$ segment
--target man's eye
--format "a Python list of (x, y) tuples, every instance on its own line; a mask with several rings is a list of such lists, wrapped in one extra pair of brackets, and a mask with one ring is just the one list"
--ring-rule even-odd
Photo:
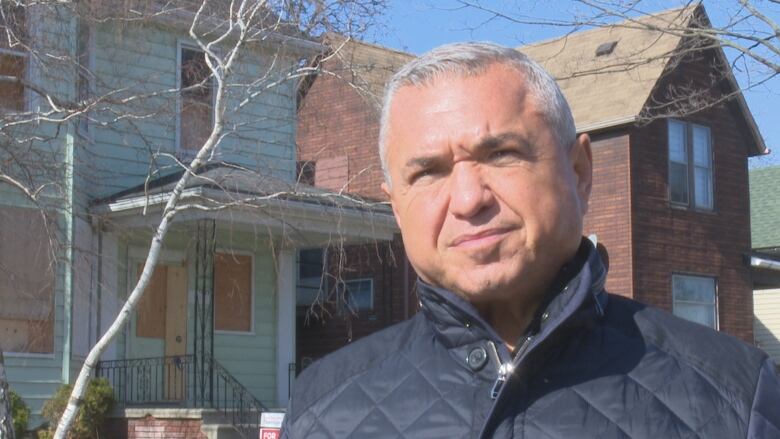
[(416, 172), (411, 176), (410, 181), (412, 184), (420, 180), (435, 176), (437, 173), (436, 169), (432, 168), (427, 168)]
[(492, 152), (489, 156), (489, 159), (493, 161), (497, 161), (515, 158), (519, 156), (518, 152), (514, 150), (507, 149), (505, 150), (500, 150)]

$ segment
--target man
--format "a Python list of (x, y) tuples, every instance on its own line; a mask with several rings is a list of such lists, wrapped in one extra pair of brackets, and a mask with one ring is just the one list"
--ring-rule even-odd
[(421, 278), (418, 285), (422, 311), (407, 321), (354, 343), (306, 369), (298, 379), (282, 432), (289, 438), (780, 438), (780, 383), (765, 354), (730, 337), (604, 291), (605, 268), (593, 246), (581, 234), (591, 188), (592, 161), (588, 135), (577, 136), (569, 107), (551, 76), (519, 52), (487, 43), (445, 45), (409, 63), (394, 76), (387, 89), (380, 136), (380, 154), (385, 171), (384, 191), (389, 195), (409, 259)]

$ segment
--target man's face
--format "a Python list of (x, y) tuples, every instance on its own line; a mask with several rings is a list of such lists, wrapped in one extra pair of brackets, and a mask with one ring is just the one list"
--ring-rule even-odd
[(591, 160), (588, 136), (581, 136), (570, 149), (556, 144), (554, 133), (537, 109), (534, 98), (526, 92), (521, 73), (496, 63), (478, 77), (445, 76), (424, 87), (401, 87), (393, 98), (387, 133), (387, 163), (392, 185), (383, 187), (390, 197), (410, 261), (424, 281), (452, 290), (476, 304), (511, 298), (517, 294), (541, 294), (563, 264), (574, 255), (579, 245), (591, 182)]

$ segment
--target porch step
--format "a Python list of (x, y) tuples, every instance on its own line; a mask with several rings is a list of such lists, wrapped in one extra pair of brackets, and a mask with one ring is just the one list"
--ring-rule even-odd
[[(231, 424), (209, 424), (204, 421), (201, 427), (201, 431), (206, 435), (207, 439), (245, 439)], [(252, 439), (257, 436), (255, 434)]]

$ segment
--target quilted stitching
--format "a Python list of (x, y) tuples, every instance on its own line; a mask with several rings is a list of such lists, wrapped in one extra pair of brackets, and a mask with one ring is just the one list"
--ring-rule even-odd
[[(650, 344), (637, 326), (625, 327), (610, 321), (608, 316), (591, 330), (580, 328), (577, 337), (568, 337), (556, 354), (555, 361), (527, 374), (528, 386), (520, 386), (515, 381), (509, 390), (528, 389), (507, 395), (509, 408), (496, 430), (501, 437), (562, 439), (574, 437), (623, 438), (662, 437), (666, 439), (725, 438), (744, 436), (751, 395), (734, 392), (733, 387), (719, 385), (711, 367), (703, 372), (696, 365), (709, 360), (676, 354), (656, 341), (672, 335), (656, 336)], [(358, 341), (348, 357), (336, 355), (314, 365), (296, 384), (296, 397), (317, 383), (311, 379), (326, 380), (318, 389), (317, 397), (291, 413), (290, 439), (373, 438), (469, 438), (482, 427), (473, 423), (486, 419), (491, 405), (487, 391), (491, 384), (483, 377), (495, 364), (476, 374), (467, 368), (454, 350), (486, 338), (487, 334), (480, 329), (466, 328), (450, 312), (440, 320), (420, 324), (419, 318), (401, 325), (381, 338), (387, 344), (401, 334), (409, 339), (397, 341), (397, 347), (363, 364), (357, 355), (373, 340)], [(610, 300), (613, 315), (639, 312), (622, 301), (614, 306)], [(326, 382), (330, 371), (343, 379), (338, 383)], [(718, 359), (753, 363), (753, 357)], [(621, 325), (634, 325), (632, 320), (621, 316)], [(707, 343), (717, 342), (716, 337), (708, 335)]]

